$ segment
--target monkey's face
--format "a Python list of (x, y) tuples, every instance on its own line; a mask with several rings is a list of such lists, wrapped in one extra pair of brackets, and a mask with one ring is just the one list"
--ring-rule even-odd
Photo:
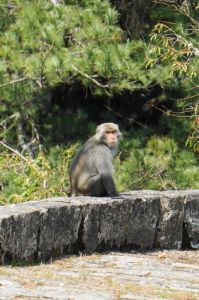
[(109, 147), (109, 148), (113, 149), (111, 148), (115, 148), (118, 143), (118, 136), (117, 131), (113, 130), (108, 130), (104, 132), (104, 138), (105, 142)]
[(117, 124), (111, 123), (104, 123), (98, 126), (97, 125), (95, 137), (99, 142), (104, 143), (112, 150), (116, 150), (117, 149), (117, 145), (121, 137), (121, 132), (120, 132)]

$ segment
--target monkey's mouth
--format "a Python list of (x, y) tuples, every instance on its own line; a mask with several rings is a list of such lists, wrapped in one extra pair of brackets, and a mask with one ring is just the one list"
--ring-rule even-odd
[(114, 148), (116, 146), (116, 142), (109, 142), (108, 144), (109, 148)]

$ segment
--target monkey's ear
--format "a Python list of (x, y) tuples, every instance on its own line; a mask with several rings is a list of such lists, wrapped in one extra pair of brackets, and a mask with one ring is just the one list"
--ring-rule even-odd
[(98, 141), (102, 141), (103, 137), (106, 127), (105, 123), (102, 124), (97, 126), (96, 131), (95, 137)]
[(99, 131), (99, 133), (98, 131), (95, 135), (96, 140), (97, 138), (97, 141), (102, 141), (103, 137), (103, 133)]

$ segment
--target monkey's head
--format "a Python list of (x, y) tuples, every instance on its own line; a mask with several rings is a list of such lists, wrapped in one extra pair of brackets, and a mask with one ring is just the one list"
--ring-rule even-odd
[(100, 142), (107, 144), (110, 149), (115, 149), (113, 148), (117, 147), (118, 143), (121, 138), (122, 135), (117, 124), (113, 123), (104, 123), (98, 126), (97, 125), (96, 131), (95, 138)]

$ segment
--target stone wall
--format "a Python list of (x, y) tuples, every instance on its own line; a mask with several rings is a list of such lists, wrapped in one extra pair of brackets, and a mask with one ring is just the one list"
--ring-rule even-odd
[(70, 198), (66, 197), (52, 198), (40, 201), (35, 201), (0, 207), (0, 256), (2, 264), (8, 263), (14, 260), (18, 260), (34, 262), (48, 261), (52, 258), (59, 257), (65, 254), (91, 253), (97, 251), (120, 250), (128, 250), (137, 249), (146, 250), (155, 248), (166, 249), (181, 249), (186, 248), (195, 249), (199, 249), (199, 190), (187, 190), (185, 191), (169, 191), (165, 192), (147, 191), (134, 191), (121, 194), (118, 198), (72, 197)]

